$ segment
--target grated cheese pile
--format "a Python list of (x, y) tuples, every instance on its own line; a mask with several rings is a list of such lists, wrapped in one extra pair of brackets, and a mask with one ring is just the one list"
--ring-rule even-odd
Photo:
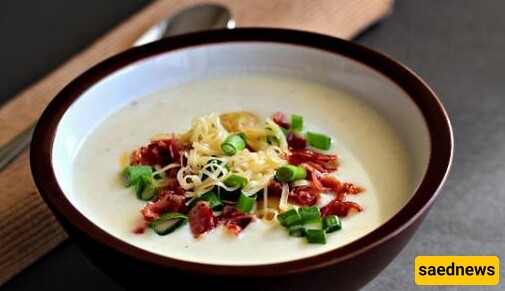
[[(241, 190), (248, 196), (253, 195), (262, 191), (264, 200), (267, 202), (268, 186), (274, 178), (276, 170), (287, 163), (285, 158), (289, 152), (285, 137), (279, 126), (269, 118), (262, 124), (256, 116), (248, 112), (234, 112), (220, 115), (212, 114), (196, 118), (192, 122), (191, 129), (185, 133), (176, 136), (179, 143), (190, 151), (184, 151), (184, 157), (187, 162), (183, 163), (177, 174), (177, 180), (185, 191), (187, 197), (197, 197), (211, 190), (215, 185), (230, 191), (236, 190), (225, 185), (223, 181), (233, 174), (241, 176), (247, 179), (249, 183)], [(228, 136), (241, 131), (245, 134), (248, 148), (238, 152), (232, 156), (226, 156), (221, 149), (221, 145)], [(267, 203), (263, 203), (263, 208), (257, 212), (267, 215), (277, 211), (268, 208)], [(165, 171), (181, 164), (172, 164), (156, 172)], [(167, 136), (157, 136), (152, 139), (161, 139)], [(217, 163), (208, 163), (213, 160), (220, 161)], [(268, 142), (275, 139), (276, 143)], [(284, 200), (287, 200), (287, 194)]]

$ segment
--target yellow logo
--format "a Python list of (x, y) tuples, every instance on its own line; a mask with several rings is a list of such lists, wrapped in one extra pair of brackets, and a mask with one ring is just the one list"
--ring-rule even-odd
[(417, 285), (497, 285), (499, 282), (499, 258), (496, 256), (418, 256), (415, 260), (415, 281)]

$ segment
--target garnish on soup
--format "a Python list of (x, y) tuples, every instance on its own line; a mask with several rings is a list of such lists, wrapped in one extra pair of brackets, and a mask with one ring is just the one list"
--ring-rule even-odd
[[(343, 183), (334, 176), (338, 168), (338, 156), (321, 152), (330, 148), (333, 140), (325, 134), (304, 130), (303, 116), (292, 115), (289, 121), (283, 113), (278, 112), (264, 122), (251, 112), (233, 112), (220, 115), (214, 114), (194, 119), (190, 130), (181, 134), (159, 135), (152, 137), (150, 143), (132, 152), (129, 163), (122, 171), (127, 187), (132, 187), (137, 198), (148, 202), (141, 211), (146, 225), (161, 235), (166, 235), (188, 223), (194, 237), (198, 238), (220, 226), (233, 235), (237, 235), (257, 219), (280, 224), (286, 228), (289, 235), (295, 237), (305, 237), (309, 243), (325, 244), (327, 234), (341, 229), (340, 217), (345, 217), (351, 212), (359, 212), (363, 209), (358, 203), (347, 201), (346, 196), (361, 193), (363, 189), (350, 183)], [(134, 232), (143, 233), (142, 227)]]

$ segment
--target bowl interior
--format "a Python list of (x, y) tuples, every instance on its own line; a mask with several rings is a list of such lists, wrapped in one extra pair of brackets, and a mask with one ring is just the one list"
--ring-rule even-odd
[[(58, 123), (52, 150), (52, 160), (54, 172), (59, 185), (72, 205), (84, 214), (89, 220), (94, 221), (93, 214), (84, 209), (77, 198), (73, 186), (75, 175), (74, 167), (81, 147), (91, 133), (105, 120), (120, 109), (164, 88), (206, 77), (223, 75), (246, 74), (287, 76), (319, 83), (338, 89), (365, 103), (385, 119), (395, 131), (405, 148), (409, 161), (409, 167), (411, 172), (410, 193), (414, 193), (424, 178), (430, 159), (430, 135), (425, 119), (419, 108), (409, 95), (392, 80), (371, 67), (345, 56), (318, 49), (297, 45), (268, 42), (229, 42), (196, 46), (172, 51), (143, 58), (120, 69), (100, 80), (87, 89), (71, 105)], [(258, 264), (273, 263), (296, 259), (300, 257), (280, 257), (248, 262), (229, 261), (224, 264)], [(407, 202), (409, 197), (405, 197), (382, 221), (385, 221), (402, 208)], [(329, 245), (307, 253), (307, 256), (323, 253), (338, 247)], [(219, 264), (216, 260), (200, 261), (192, 257), (175, 255), (172, 257), (198, 262)], [(152, 133), (145, 133), (147, 141)], [(206, 106), (195, 104), (196, 109)], [(107, 229), (98, 223), (99, 228)]]

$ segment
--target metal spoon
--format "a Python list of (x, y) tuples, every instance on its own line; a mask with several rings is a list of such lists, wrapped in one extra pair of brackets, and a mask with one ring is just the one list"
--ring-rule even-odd
[[(143, 45), (159, 39), (175, 35), (211, 29), (230, 28), (234, 28), (235, 24), (231, 14), (228, 9), (220, 5), (214, 4), (201, 4), (189, 7), (157, 23), (153, 26), (137, 39), (133, 46)], [(30, 143), (36, 123), (33, 123), (5, 144), (0, 147), (0, 170), (4, 168), (10, 161), (21, 153)]]

